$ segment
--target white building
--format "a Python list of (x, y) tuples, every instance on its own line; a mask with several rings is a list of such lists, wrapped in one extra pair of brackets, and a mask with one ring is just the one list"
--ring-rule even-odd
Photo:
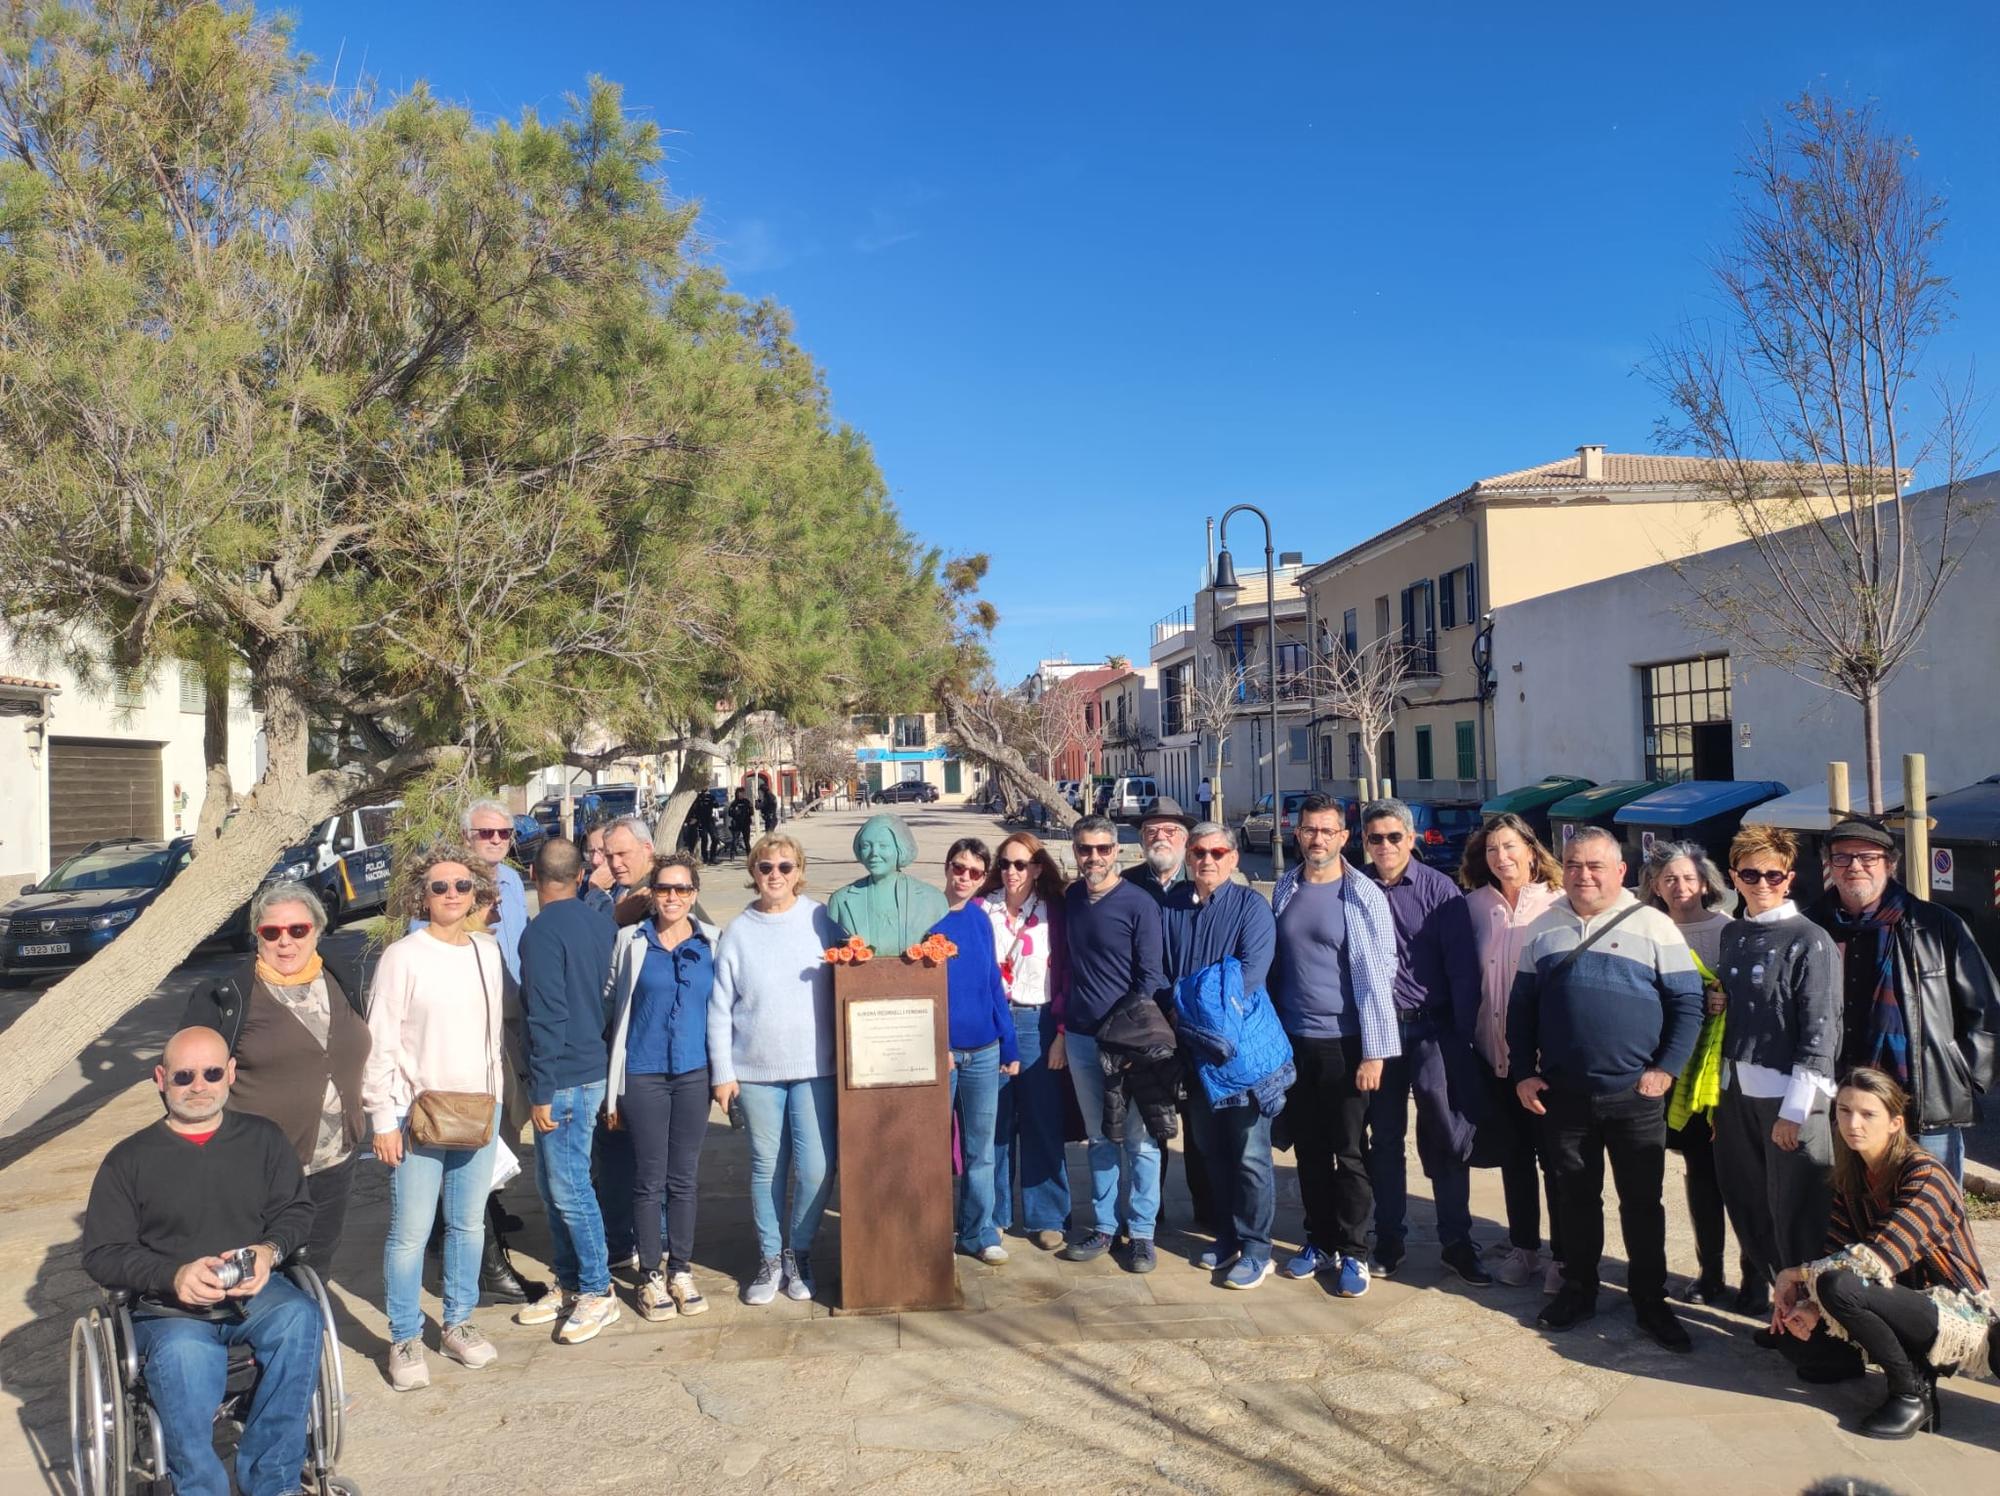
[(958, 804), (972, 797), (983, 783), (983, 771), (960, 759), (954, 746), (942, 736), (936, 713), (886, 715), (856, 715), (850, 718), (850, 730), (855, 739), (856, 776), (864, 792), (871, 796), (888, 785), (912, 781), (934, 785), (942, 802)]
[[(200, 816), (205, 792), (204, 735), (205, 696), (199, 669), (169, 661), (144, 674), (121, 675), (94, 691), (62, 665), (38, 660), (0, 634), (0, 888), (38, 880), (69, 855), (96, 840), (123, 837), (158, 839), (192, 831)], [(229, 759), (232, 782), (240, 794), (262, 771), (261, 719), (239, 686), (229, 702)]]
[[(1496, 775), (1501, 790), (1556, 772), (1594, 779), (1767, 779), (1802, 788), (1822, 781), (1829, 760), (1848, 761), (1857, 802), (1864, 794), (1861, 710), (1856, 702), (1746, 656), (1739, 642), (1718, 637), (1690, 616), (1690, 583), (1663, 564), (1501, 606), (1494, 611)], [(1884, 780), (1899, 779), (1903, 753), (1924, 752), (1931, 793), (1942, 793), (2000, 771), (2000, 588), (2000, 527), (1989, 522), (1974, 538), (1958, 573), (1939, 596), (1924, 639), (1884, 692), (1882, 719)], [(1713, 574), (1762, 566), (1745, 542), (1679, 564)], [(1919, 530), (1935, 521), (1934, 506), (1917, 494), (1907, 502)], [(2000, 472), (1973, 481), (1976, 497), (2000, 500)]]

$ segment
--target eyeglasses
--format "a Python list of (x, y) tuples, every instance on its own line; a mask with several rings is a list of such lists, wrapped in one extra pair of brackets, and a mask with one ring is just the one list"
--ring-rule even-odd
[(1188, 855), (1191, 859), (1203, 861), (1220, 860), (1232, 855), (1232, 849), (1224, 847), (1198, 847), (1189, 849)]
[(454, 880), (433, 879), (428, 884), (429, 892), (434, 895), (442, 895), (454, 891), (460, 894), (472, 893), (476, 884), (468, 877)]
[(314, 926), (309, 922), (284, 925), (259, 925), (256, 932), (259, 938), (267, 942), (275, 942), (283, 935), (287, 935), (294, 940), (302, 940), (312, 933)]
[(652, 884), (652, 892), (657, 897), (669, 896), (680, 897), (691, 896), (695, 891), (693, 884), (677, 883)]
[(511, 828), (475, 828), (472, 833), (474, 839), (482, 841), (499, 841), (512, 839), (514, 832)]
[(1345, 828), (1340, 826), (1300, 825), (1295, 834), (1302, 839), (1317, 839), (1323, 837), (1332, 837), (1345, 834)]
[(1734, 876), (1746, 884), (1753, 886), (1761, 882), (1776, 888), (1792, 876), (1791, 870), (1737, 868), (1732, 870)]
[(168, 1075), (169, 1084), (176, 1088), (185, 1088), (193, 1084), (197, 1075), (210, 1084), (221, 1084), (227, 1072), (225, 1066), (206, 1066), (197, 1071), (193, 1068), (178, 1069)]
[(1087, 844), (1078, 842), (1073, 844), (1073, 849), (1078, 859), (1105, 857), (1114, 856), (1116, 849), (1116, 843), (1097, 843)]
[(1390, 833), (1367, 833), (1365, 837), (1366, 843), (1371, 846), (1388, 845), (1399, 845), (1405, 838), (1405, 834), (1399, 831)]
[(775, 872), (787, 876), (795, 870), (795, 864), (788, 860), (775, 862), (766, 860), (756, 863), (756, 871), (760, 876), (769, 875)]
[(1830, 863), (1837, 868), (1847, 868), (1852, 867), (1871, 868), (1885, 861), (1886, 854), (1881, 852), (1846, 853), (1836, 852), (1830, 856)]
[(947, 866), (948, 874), (955, 877), (964, 878), (979, 878), (985, 876), (985, 869), (980, 866), (954, 862)]
[(1021, 872), (1035, 866), (1035, 861), (1031, 859), (1022, 859), (1000, 858), (997, 865), (1004, 870), (1015, 872)]

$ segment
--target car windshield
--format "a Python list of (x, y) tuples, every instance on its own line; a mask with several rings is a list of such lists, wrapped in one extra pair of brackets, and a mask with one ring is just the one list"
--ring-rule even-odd
[(167, 849), (137, 851), (127, 848), (108, 848), (82, 854), (67, 861), (37, 886), (37, 892), (88, 891), (119, 889), (148, 889), (158, 886), (165, 875), (171, 854)]
[(1434, 814), (1437, 823), (1440, 827), (1453, 830), (1466, 829), (1476, 829), (1482, 816), (1476, 806), (1446, 806), (1435, 808)]

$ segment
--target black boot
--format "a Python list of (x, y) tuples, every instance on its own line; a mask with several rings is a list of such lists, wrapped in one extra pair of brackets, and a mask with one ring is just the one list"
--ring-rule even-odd
[(479, 1300), (481, 1304), (524, 1304), (542, 1297), (547, 1291), (547, 1285), (537, 1280), (525, 1279), (516, 1272), (508, 1255), (505, 1234), (496, 1221), (502, 1214), (496, 1201), (489, 1194), (487, 1205), (487, 1228), (483, 1239), (479, 1283)]
[(1859, 1432), (1869, 1437), (1884, 1439), (1906, 1439), (1921, 1431), (1936, 1431), (1938, 1423), (1934, 1382), (1919, 1379), (1913, 1391), (1892, 1389), (1883, 1403), (1859, 1425)]

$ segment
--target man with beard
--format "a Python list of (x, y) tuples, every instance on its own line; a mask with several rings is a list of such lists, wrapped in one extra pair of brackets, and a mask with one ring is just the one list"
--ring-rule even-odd
[[(153, 1076), (166, 1107), (166, 1117), (117, 1144), (103, 1161), (92, 1186), (83, 1235), (83, 1268), (98, 1284), (133, 1293), (133, 1328), (150, 1402), (160, 1421), (171, 1483), (185, 1496), (227, 1496), (231, 1483), (211, 1444), (215, 1416), (224, 1394), (230, 1346), (249, 1343), (260, 1369), (259, 1385), (238, 1445), (235, 1479), (247, 1496), (272, 1496), (297, 1490), (305, 1452), (307, 1415), (319, 1368), (322, 1323), (316, 1305), (296, 1285), (272, 1272), (309, 1234), (314, 1211), (294, 1149), (281, 1128), (264, 1117), (225, 1110), (236, 1066), (220, 1033), (195, 1026), (173, 1035)], [(249, 1250), (251, 1267), (237, 1279), (234, 1253)]]

